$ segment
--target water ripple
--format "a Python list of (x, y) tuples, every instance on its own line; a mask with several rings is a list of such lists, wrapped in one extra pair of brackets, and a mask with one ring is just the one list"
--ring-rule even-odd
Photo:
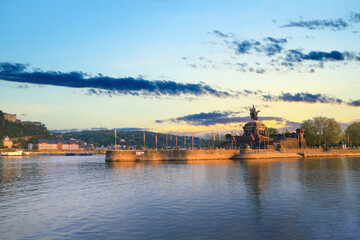
[(200, 161), (188, 163), (184, 162), (166, 162), (158, 164), (144, 163), (105, 163), (103, 155), (90, 157), (37, 157), (0, 159), (0, 239), (189, 239), (313, 239), (356, 239), (360, 233), (360, 158), (349, 158), (304, 160), (258, 161)]

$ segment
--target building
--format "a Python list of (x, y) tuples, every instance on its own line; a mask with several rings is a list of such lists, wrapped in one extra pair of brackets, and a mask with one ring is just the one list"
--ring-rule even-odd
[(42, 123), (40, 122), (34, 122), (28, 121), (24, 121), (20, 123), (23, 123), (21, 124), (27, 125), (42, 126)]
[(71, 141), (62, 141), (52, 140), (40, 139), (38, 142), (38, 150), (58, 150), (71, 151), (75, 151), (80, 150), (79, 144), (75, 142)]
[(13, 140), (11, 139), (7, 136), (3, 138), (3, 144), (5, 148), (12, 148), (13, 144)]
[(38, 150), (58, 150), (58, 144), (57, 146), (58, 141), (54, 140), (52, 140), (40, 139), (38, 142)]
[(16, 114), (12, 114), (4, 113), (4, 119), (11, 122), (22, 123), (24, 125), (29, 125), (38, 126), (40, 127), (44, 125), (40, 122), (23, 121), (20, 120), (16, 118)]
[(4, 116), (5, 120), (12, 122), (16, 122), (17, 121), (16, 116), (16, 114), (10, 114), (4, 113)]
[(62, 150), (67, 151), (73, 151), (80, 150), (80, 147), (78, 143), (70, 141), (65, 141), (61, 142), (62, 144)]

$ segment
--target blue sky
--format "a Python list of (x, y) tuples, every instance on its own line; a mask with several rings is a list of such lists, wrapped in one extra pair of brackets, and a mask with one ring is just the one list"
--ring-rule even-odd
[(214, 131), (223, 132), (239, 130), (247, 120), (247, 108), (254, 104), (261, 110), (259, 115), (268, 126), (292, 129), (304, 120), (320, 115), (334, 118), (343, 123), (348, 123), (360, 120), (360, 43), (360, 1), (354, 1), (151, 1), (127, 1), (123, 0), (101, 1), (16, 1), (0, 0), (0, 109), (6, 112), (15, 113), (23, 120), (41, 121), (52, 129), (104, 127), (110, 128), (139, 127), (156, 131), (203, 134)]

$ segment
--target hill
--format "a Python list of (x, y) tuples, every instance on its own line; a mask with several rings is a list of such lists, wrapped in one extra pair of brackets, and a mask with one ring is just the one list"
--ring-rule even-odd
[[(61, 136), (66, 140), (70, 140), (72, 138), (84, 141), (89, 144), (93, 144), (96, 146), (108, 146), (114, 144), (114, 130), (99, 130), (95, 131), (87, 130), (86, 131), (65, 133)], [(145, 141), (146, 147), (152, 148), (156, 148), (156, 139), (155, 135), (156, 133), (147, 131), (117, 131), (117, 145), (136, 146), (144, 146), (144, 132), (145, 134)], [(157, 133), (157, 146), (159, 148), (165, 148), (166, 142), (166, 134), (168, 139), (168, 146), (173, 147), (176, 145), (176, 135), (168, 134)], [(177, 136), (177, 146), (184, 147), (184, 136)], [(186, 143), (187, 147), (192, 147), (192, 142), (191, 137), (187, 136)], [(197, 148), (199, 146), (200, 138), (194, 138), (194, 144)], [(204, 148), (205, 144), (203, 139), (201, 144)]]
[[(9, 136), (10, 138), (17, 139), (13, 142), (16, 143), (21, 143), (21, 146), (26, 146), (28, 142), (35, 143), (36, 143), (37, 139), (42, 138), (52, 139), (56, 137), (51, 133), (49, 132), (45, 126), (40, 124), (40, 125), (29, 124), (22, 122), (14, 122), (6, 120), (2, 111), (0, 111), (0, 139), (5, 136)], [(26, 141), (23, 139), (25, 136)]]

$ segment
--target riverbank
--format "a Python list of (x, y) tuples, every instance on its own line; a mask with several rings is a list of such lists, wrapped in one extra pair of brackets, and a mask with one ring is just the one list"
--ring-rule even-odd
[(247, 150), (227, 149), (218, 149), (214, 150), (147, 150), (143, 151), (139, 150), (111, 150), (107, 151), (105, 161), (112, 162), (141, 161), (166, 161), (213, 160), (230, 159), (234, 160), (249, 159), (263, 159), (286, 158), (305, 158), (328, 157), (360, 157), (360, 149), (334, 149), (327, 151), (320, 149), (288, 149), (279, 151), (272, 149)]
[[(107, 152), (104, 150), (89, 150), (69, 151), (64, 151), (56, 150), (52, 151), (48, 150), (42, 150), (40, 151), (36, 150), (6, 149), (0, 149), (0, 156), (4, 157), (9, 156), (82, 156), (100, 154), (104, 154)], [(21, 154), (16, 154), (14, 153), (19, 153), (17, 152), (21, 152)]]

